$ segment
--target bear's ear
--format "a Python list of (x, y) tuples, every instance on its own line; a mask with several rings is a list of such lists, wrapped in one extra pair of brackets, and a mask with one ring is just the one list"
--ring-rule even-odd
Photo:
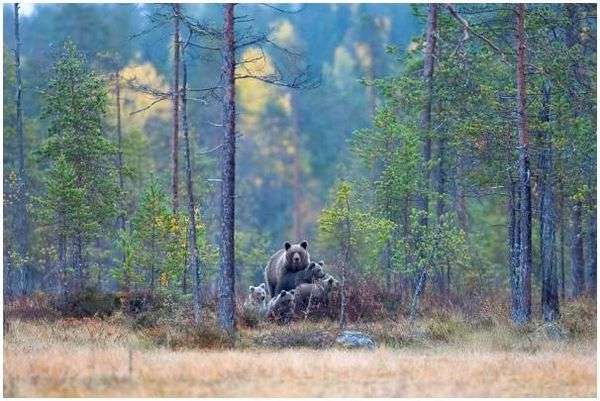
[(294, 296), (296, 292), (296, 289), (294, 289), (290, 291), (290, 294)]
[(265, 287), (265, 283), (262, 283), (258, 286), (264, 289)]
[(284, 244), (284, 247), (286, 251), (290, 249), (291, 248), (291, 244), (290, 243), (286, 241)]
[(254, 292), (255, 287), (254, 286), (250, 286), (249, 289), (250, 292)]
[(322, 260), (317, 263), (322, 267), (324, 266), (324, 260), (323, 262)]
[(308, 246), (308, 242), (305, 240), (301, 242), (300, 245), (302, 248), (307, 249)]
[(308, 268), (310, 269), (314, 269), (316, 267), (316, 263), (313, 261), (312, 263), (311, 261)]

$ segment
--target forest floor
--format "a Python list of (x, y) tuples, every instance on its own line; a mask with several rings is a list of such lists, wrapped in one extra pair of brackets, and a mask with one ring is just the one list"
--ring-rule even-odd
[(235, 350), (221, 347), (206, 349), (157, 345), (144, 331), (134, 330), (116, 320), (84, 319), (27, 320), (11, 319), (4, 335), (4, 396), (60, 396), (235, 396), (258, 397), (291, 396), (377, 396), (381, 397), (468, 396), (554, 396), (592, 397), (596, 395), (596, 332), (552, 341), (536, 328), (520, 333), (507, 326), (469, 327), (455, 323), (425, 322), (416, 329), (408, 329), (408, 323), (389, 322), (353, 325), (377, 338), (379, 346), (373, 351), (323, 347), (314, 333), (333, 333), (335, 325), (330, 322), (303, 322), (281, 327), (270, 325), (252, 329), (242, 328)]

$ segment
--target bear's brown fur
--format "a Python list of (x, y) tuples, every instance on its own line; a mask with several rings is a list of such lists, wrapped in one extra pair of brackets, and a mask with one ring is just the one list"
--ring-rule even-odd
[(307, 250), (308, 246), (308, 241), (303, 241), (299, 244), (292, 244), (285, 242), (284, 247), (271, 256), (264, 272), (267, 288), (270, 296), (274, 297), (283, 290), (289, 291), (295, 288), (295, 283), (296, 273), (306, 269), (310, 263), (310, 256)]
[(306, 269), (296, 273), (294, 280), (294, 288), (304, 283), (313, 283), (326, 277), (326, 274), (323, 269), (324, 265), (323, 261), (317, 262), (319, 263), (310, 262), (309, 267)]
[(295, 307), (295, 296), (296, 290), (288, 291), (282, 290), (277, 296), (273, 298), (269, 301), (268, 308), (267, 317), (279, 323), (288, 323), (292, 319)]
[(313, 310), (321, 305), (327, 307), (329, 303), (331, 293), (339, 287), (339, 282), (331, 275), (327, 274), (323, 279), (318, 280), (313, 283), (303, 283), (296, 287), (295, 300), (295, 307), (298, 312), (306, 312), (309, 307)]

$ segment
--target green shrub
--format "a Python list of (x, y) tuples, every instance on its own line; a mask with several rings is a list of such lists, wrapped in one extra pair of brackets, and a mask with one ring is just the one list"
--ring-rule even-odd
[(576, 338), (596, 338), (596, 305), (594, 301), (589, 299), (580, 299), (578, 300), (569, 301), (561, 305), (561, 319), (560, 321), (565, 330), (572, 336)]
[(83, 290), (69, 293), (61, 300), (57, 300), (55, 305), (57, 309), (62, 315), (72, 317), (104, 317), (109, 316), (120, 308), (120, 300), (118, 296), (112, 293), (104, 293), (94, 288), (85, 288)]

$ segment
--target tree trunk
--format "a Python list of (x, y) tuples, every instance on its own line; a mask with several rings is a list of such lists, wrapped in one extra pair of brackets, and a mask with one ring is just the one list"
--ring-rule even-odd
[(221, 329), (231, 335), (235, 330), (234, 314), (235, 310), (235, 270), (234, 247), (235, 199), (235, 132), (236, 128), (235, 89), (235, 44), (234, 21), (234, 4), (225, 4), (224, 26), (223, 30), (224, 36), (224, 42), (222, 76), (225, 81), (225, 89), (223, 117), (224, 134), (221, 161), (222, 174), (221, 191), (221, 232), (219, 289), (218, 320)]
[(596, 205), (594, 196), (590, 195), (589, 205), (590, 209), (588, 219), (588, 226), (586, 243), (587, 259), (586, 275), (587, 277), (587, 291), (589, 296), (596, 297), (596, 285), (597, 269), (596, 246)]
[(77, 275), (76, 284), (76, 290), (80, 291), (84, 288), (85, 284), (85, 273), (84, 268), (83, 253), (84, 247), (82, 235), (81, 233), (75, 235), (73, 243), (73, 263), (74, 269)]
[(59, 299), (63, 302), (65, 300), (68, 289), (67, 276), (66, 278), (67, 266), (66, 255), (67, 251), (66, 236), (62, 233), (58, 235), (58, 271), (57, 278), (59, 293)]
[(189, 260), (187, 271), (192, 272), (193, 276), (192, 285), (194, 309), (194, 321), (196, 325), (200, 324), (202, 311), (202, 294), (200, 293), (201, 285), (201, 267), (197, 244), (196, 218), (195, 211), (196, 209), (194, 195), (192, 177), (192, 169), (190, 149), (189, 131), (187, 115), (187, 65), (185, 59), (185, 48), (182, 53), (183, 59), (183, 78), (182, 101), (182, 118), (185, 146), (186, 168), (186, 175), (188, 198), (189, 230), (188, 238), (189, 240), (188, 246)]
[(415, 287), (415, 290), (410, 309), (410, 321), (415, 321), (418, 311), (419, 302), (421, 295), (424, 290), (426, 284), (427, 276), (427, 270), (423, 269), (420, 273)]
[(446, 166), (445, 162), (446, 156), (446, 141), (444, 137), (440, 137), (437, 142), (438, 142), (438, 163), (437, 186), (437, 204), (436, 208), (438, 221), (439, 223), (441, 219), (441, 216), (445, 213), (446, 209), (445, 203), (446, 189)]
[[(123, 166), (123, 158), (122, 135), (121, 109), (120, 86), (120, 72), (118, 67), (115, 76), (116, 111), (117, 123), (117, 144), (118, 148), (117, 159), (117, 164), (119, 184), (121, 195), (123, 198), (124, 189)], [(119, 227), (123, 232), (125, 229), (125, 213), (124, 208), (119, 212), (118, 223)], [(123, 256), (123, 262), (124, 260), (124, 254)]]
[[(442, 225), (442, 216), (444, 215), (446, 207), (445, 203), (446, 189), (446, 159), (446, 140), (442, 133), (437, 139), (437, 160), (438, 162), (436, 178), (436, 193), (437, 198), (436, 203), (436, 208), (437, 224)], [(438, 290), (440, 297), (444, 297), (446, 301), (448, 300), (449, 290), (449, 282), (447, 279), (450, 274), (450, 265), (440, 265), (437, 272)]]
[[(543, 148), (541, 160), (541, 198), (540, 213), (541, 217), (540, 236), (542, 283), (542, 292), (541, 296), (542, 314), (544, 321), (548, 322), (556, 320), (559, 316), (559, 304), (557, 276), (555, 270), (555, 224), (556, 218), (554, 200), (554, 163), (553, 158), (552, 137), (549, 127), (543, 134)], [(550, 122), (550, 84), (546, 82), (543, 89), (543, 107), (541, 120), (549, 124)]]
[[(431, 116), (433, 92), (434, 57), (436, 42), (437, 12), (437, 4), (429, 4), (427, 24), (425, 56), (423, 74), (423, 80), (426, 94), (425, 95), (424, 103), (420, 118), (420, 127), (424, 136), (421, 153), (422, 153), (422, 169), (424, 176), (424, 180), (422, 192), (417, 197), (417, 206), (421, 212), (420, 224), (424, 226), (428, 226), (428, 218), (429, 206), (428, 193), (430, 185), (430, 172), (429, 165), (431, 158)], [(410, 315), (412, 320), (416, 316), (419, 299), (423, 291), (426, 281), (427, 273), (425, 267), (419, 274), (419, 279), (416, 285), (413, 297)]]
[(424, 214), (421, 219), (422, 225), (427, 225), (428, 218), (429, 202), (427, 192), (429, 190), (430, 174), (429, 164), (431, 159), (431, 117), (433, 90), (434, 57), (436, 42), (437, 14), (438, 4), (430, 4), (428, 13), (426, 37), (426, 44), (423, 74), (423, 79), (425, 90), (425, 96), (423, 108), (420, 118), (420, 127), (424, 136), (421, 153), (422, 153), (422, 168), (424, 175), (423, 191), (417, 198), (417, 204), (419, 208)]
[(348, 265), (350, 261), (350, 252), (351, 234), (352, 232), (350, 220), (350, 206), (349, 199), (346, 197), (346, 214), (345, 225), (346, 237), (342, 244), (343, 257), (342, 258), (341, 280), (340, 297), (340, 313), (339, 324), (341, 331), (345, 328), (347, 323), (346, 306), (347, 299), (346, 298), (346, 274)]
[(304, 203), (304, 194), (302, 188), (302, 177), (300, 155), (300, 130), (294, 93), (293, 90), (290, 94), (291, 100), (292, 136), (294, 151), (292, 158), (293, 170), (293, 175), (292, 182), (294, 201), (294, 206), (292, 210), (293, 216), (293, 234), (295, 239), (299, 241), (304, 237), (303, 229)]
[(172, 207), (174, 212), (178, 210), (178, 171), (179, 129), (179, 107), (180, 89), (179, 82), (180, 60), (180, 4), (176, 3), (173, 7), (174, 15), (174, 40), (173, 44), (174, 49), (173, 62), (173, 82), (172, 95), (173, 125), (171, 157), (172, 159), (172, 177), (171, 181), (172, 199)]
[(155, 264), (158, 259), (157, 255), (156, 254), (156, 239), (155, 226), (153, 225), (151, 241), (151, 255), (153, 255), (152, 263), (150, 267), (150, 284), (151, 292), (154, 293), (155, 283)]
[(518, 308), (517, 313), (514, 317), (514, 322), (519, 325), (527, 324), (531, 318), (531, 268), (532, 264), (531, 229), (531, 188), (529, 162), (529, 148), (528, 125), (526, 110), (526, 82), (525, 73), (527, 55), (526, 54), (525, 31), (524, 22), (526, 13), (524, 4), (516, 4), (516, 36), (517, 58), (516, 79), (517, 83), (518, 117), (517, 122), (519, 141), (519, 162), (520, 222), (519, 288), (518, 295)]
[(518, 298), (520, 277), (519, 276), (520, 232), (520, 228), (518, 211), (520, 206), (519, 197), (519, 193), (517, 190), (517, 185), (513, 178), (509, 174), (509, 183), (510, 193), (508, 205), (509, 223), (508, 227), (509, 257), (509, 276), (511, 292), (511, 316), (514, 321), (518, 313), (519, 305)]
[(572, 295), (576, 298), (582, 296), (585, 289), (584, 255), (582, 228), (582, 206), (580, 201), (576, 201), (572, 208), (571, 249), (571, 263), (573, 286)]
[(469, 218), (467, 210), (467, 206), (465, 190), (464, 177), (464, 156), (459, 154), (457, 158), (456, 185), (456, 211), (460, 227), (467, 236), (469, 232)]
[[(22, 76), (20, 59), (21, 51), (21, 46), (19, 16), (19, 3), (14, 3), (14, 21), (15, 49), (14, 53), (15, 59), (16, 89), (15, 97), (16, 111), (16, 133), (18, 145), (18, 186), (18, 194), (16, 202), (16, 223), (15, 227), (18, 252), (21, 258), (26, 258), (28, 247), (29, 225), (28, 216), (26, 208), (28, 193), (28, 182), (25, 167), (25, 158), (22, 109)], [(25, 270), (29, 270), (29, 266), (21, 266), (19, 270)], [(21, 271), (22, 275), (27, 272)]]
[[(560, 298), (564, 301), (566, 295), (565, 270), (565, 224), (564, 201), (564, 197), (565, 196), (561, 195), (560, 206), (560, 278), (561, 276)], [(563, 193), (562, 186), (561, 184), (560, 192)]]

